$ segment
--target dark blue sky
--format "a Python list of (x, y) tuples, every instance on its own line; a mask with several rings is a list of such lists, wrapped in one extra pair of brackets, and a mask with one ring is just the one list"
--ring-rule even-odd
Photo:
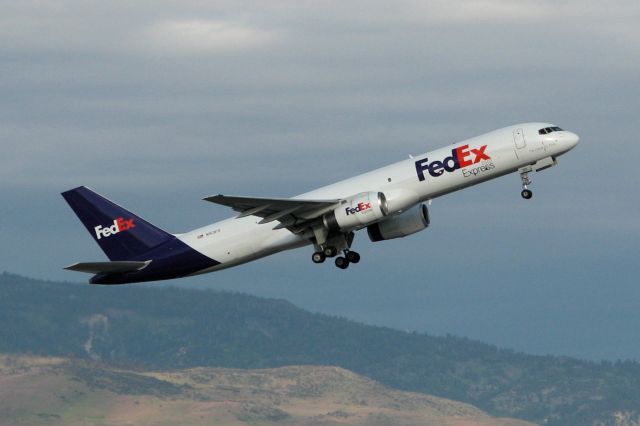
[(58, 193), (85, 184), (169, 231), (180, 232), (230, 216), (229, 210), (199, 200), (213, 193), (286, 197), (499, 127), (525, 121), (548, 121), (578, 133), (583, 142), (552, 169), (533, 175), (534, 199), (522, 201), (518, 175), (509, 176), (433, 201), (431, 229), (403, 240), (371, 244), (363, 233), (355, 242), (364, 262), (346, 271), (310, 262), (310, 248), (282, 254), (235, 269), (172, 284), (228, 289), (287, 299), (308, 309), (403, 329), (456, 334), (535, 353), (565, 354), (598, 359), (640, 358), (640, 288), (636, 274), (640, 233), (637, 179), (640, 54), (640, 6), (631, 0), (591, 6), (580, 2), (516, 2), (489, 0), (482, 2), (213, 2), (136, 2), (134, 6), (67, 1), (48, 4), (24, 1), (7, 7), (0, 21), (0, 178), (0, 269), (40, 278), (80, 281), (88, 277), (61, 270), (67, 263), (105, 259)]

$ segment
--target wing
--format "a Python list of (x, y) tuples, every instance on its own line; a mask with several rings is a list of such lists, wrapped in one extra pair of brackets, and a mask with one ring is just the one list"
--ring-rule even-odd
[(253, 215), (264, 218), (258, 223), (262, 224), (277, 221), (281, 222), (274, 229), (288, 228), (294, 232), (302, 226), (318, 218), (327, 212), (338, 206), (342, 201), (338, 199), (330, 200), (321, 200), (262, 198), (217, 195), (204, 198), (204, 200), (214, 203), (230, 207), (241, 214), (236, 217), (240, 218)]

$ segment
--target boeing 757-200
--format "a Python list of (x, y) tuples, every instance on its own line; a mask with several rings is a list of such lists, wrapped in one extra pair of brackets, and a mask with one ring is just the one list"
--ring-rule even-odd
[(356, 231), (366, 228), (371, 241), (375, 242), (404, 237), (429, 227), (428, 203), (435, 198), (507, 174), (518, 172), (522, 182), (522, 198), (531, 199), (529, 173), (557, 165), (557, 157), (569, 151), (579, 143), (579, 136), (549, 123), (526, 123), (500, 129), (290, 198), (266, 198), (218, 195), (208, 196), (204, 200), (229, 207), (239, 213), (235, 217), (181, 234), (168, 233), (83, 186), (61, 193), (110, 261), (77, 263), (65, 269), (95, 274), (89, 281), (95, 284), (119, 284), (170, 279), (212, 272), (242, 264), (279, 252), (308, 245), (313, 245), (312, 262), (321, 264), (328, 258), (335, 258), (335, 265), (342, 269), (360, 261), (360, 255), (351, 249)]

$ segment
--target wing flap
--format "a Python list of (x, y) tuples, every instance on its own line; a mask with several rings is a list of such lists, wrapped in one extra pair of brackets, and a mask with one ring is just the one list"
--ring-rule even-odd
[(280, 211), (275, 212), (270, 215), (263, 218), (259, 223), (260, 224), (268, 223), (274, 221), (274, 220), (278, 220), (288, 215), (290, 215), (301, 208), (301, 206), (295, 206), (295, 205), (291, 207)]
[(152, 260), (146, 261), (122, 261), (100, 262), (90, 262), (76, 263), (63, 268), (69, 270), (96, 274), (99, 273), (118, 273), (138, 271), (146, 267)]
[[(238, 218), (254, 215), (270, 207), (270, 204), (266, 204), (264, 205), (259, 205), (255, 207), (244, 210), (238, 216)], [(236, 210), (236, 208), (233, 209)], [(212, 200), (207, 200), (210, 201)], [(216, 201), (211, 201), (214, 202)]]
[(309, 221), (316, 219), (326, 212), (331, 210), (341, 203), (341, 199), (323, 200), (315, 200), (288, 198), (288, 199), (229, 196), (220, 194), (203, 198), (207, 201), (229, 207), (239, 213), (238, 218), (249, 216), (257, 216), (263, 218), (261, 224), (272, 222), (277, 220), (281, 223), (275, 227), (278, 229), (285, 227), (297, 226)]

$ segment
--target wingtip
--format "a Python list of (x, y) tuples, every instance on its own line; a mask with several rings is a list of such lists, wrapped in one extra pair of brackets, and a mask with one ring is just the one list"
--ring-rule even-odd
[(202, 198), (203, 201), (209, 201), (211, 202), (218, 199), (223, 198), (224, 198), (224, 195), (220, 194), (216, 194), (218, 195), (212, 195)]

